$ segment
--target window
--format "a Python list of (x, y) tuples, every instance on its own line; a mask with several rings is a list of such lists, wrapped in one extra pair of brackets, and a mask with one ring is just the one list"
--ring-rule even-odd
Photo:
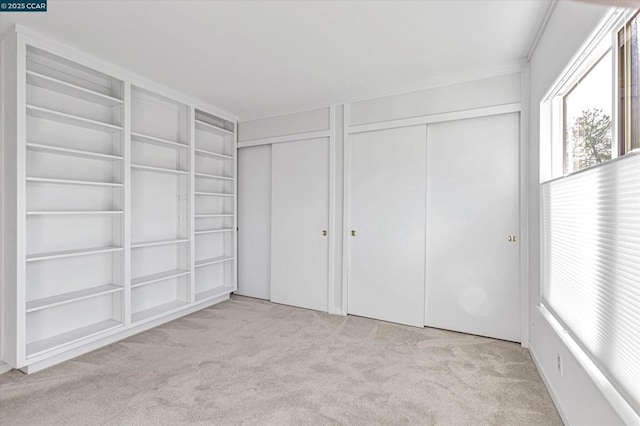
[(640, 17), (640, 11), (617, 10), (606, 24), (606, 29), (601, 29), (564, 73), (543, 103), (542, 110), (552, 116), (548, 127), (551, 134), (549, 151), (551, 162), (548, 172), (540, 174), (544, 180), (570, 174), (614, 159), (640, 148)]
[(640, 12), (636, 14), (618, 33), (618, 53), (619, 109), (619, 151), (623, 154), (640, 148), (640, 56), (639, 52), (640, 38)]
[(549, 92), (541, 105), (540, 141), (541, 145), (540, 164), (542, 202), (543, 238), (540, 308), (558, 321), (592, 364), (588, 370), (596, 377), (605, 377), (607, 381), (597, 381), (608, 388), (607, 397), (616, 398), (616, 406), (636, 413), (630, 423), (636, 424), (640, 412), (640, 303), (640, 138), (640, 15), (638, 11), (613, 9), (607, 15)]
[(569, 173), (601, 163), (612, 158), (612, 99), (613, 93), (611, 82), (613, 71), (611, 51), (608, 51), (563, 98), (564, 122), (564, 172)]

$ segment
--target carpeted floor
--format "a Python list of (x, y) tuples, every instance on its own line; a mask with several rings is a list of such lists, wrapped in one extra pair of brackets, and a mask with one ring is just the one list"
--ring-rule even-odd
[(230, 300), (30, 376), (14, 371), (0, 375), (0, 422), (3, 426), (51, 424), (97, 425), (251, 424), (287, 425), (291, 424), (412, 425), (555, 425), (561, 422), (529, 354), (517, 344), (434, 329), (419, 329), (356, 317), (341, 317), (235, 296)]

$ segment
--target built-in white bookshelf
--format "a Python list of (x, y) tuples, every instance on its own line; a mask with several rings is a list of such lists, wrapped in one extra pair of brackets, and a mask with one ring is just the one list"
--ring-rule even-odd
[(221, 293), (236, 288), (236, 223), (235, 180), (236, 176), (234, 124), (218, 117), (195, 110), (195, 166), (194, 171), (195, 191), (194, 242), (195, 270), (195, 300), (204, 300), (217, 296)]
[(131, 273), (132, 277), (131, 298), (132, 323), (138, 322), (161, 316), (191, 302), (190, 267), (190, 189), (190, 107), (138, 87), (132, 87), (131, 94), (131, 176), (132, 200), (131, 233), (132, 237), (131, 252)]
[(125, 71), (103, 66), (88, 56), (36, 38), (12, 34), (5, 39), (2, 61), (8, 108), (3, 108), (5, 153), (3, 186), (6, 203), (16, 205), (16, 210), (5, 217), (3, 280), (6, 284), (3, 301), (5, 362), (31, 372), (226, 299), (236, 288), (236, 142), (234, 121), (195, 108), (190, 100), (153, 85), (154, 89)]
[(32, 358), (107, 330), (124, 326), (123, 223), (123, 128), (124, 114), (122, 81), (33, 47), (26, 47), (25, 96), (26, 104), (25, 183), (26, 237), (25, 290), (25, 331), (26, 359)]

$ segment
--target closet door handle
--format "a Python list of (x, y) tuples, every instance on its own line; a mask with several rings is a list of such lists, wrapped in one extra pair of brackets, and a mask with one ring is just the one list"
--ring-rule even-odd
[(355, 230), (351, 230), (351, 236), (355, 237), (356, 236), (356, 232)]
[(322, 236), (327, 236), (327, 230), (323, 230), (322, 232)]

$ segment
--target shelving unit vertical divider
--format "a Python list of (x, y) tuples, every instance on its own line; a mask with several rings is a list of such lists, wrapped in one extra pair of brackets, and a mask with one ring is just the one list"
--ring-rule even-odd
[(196, 167), (195, 160), (195, 149), (196, 145), (195, 128), (195, 108), (190, 106), (188, 115), (189, 119), (188, 123), (189, 147), (188, 149), (189, 153), (189, 190), (188, 194), (189, 228), (189, 268), (190, 274), (188, 275), (189, 283), (189, 297), (190, 303), (195, 303), (196, 299), (196, 291), (195, 278), (196, 276), (195, 263), (195, 193), (196, 189), (195, 184), (195, 171)]
[[(11, 71), (11, 75), (4, 75), (4, 83), (8, 84), (3, 88), (6, 98), (5, 107), (11, 104), (11, 97), (15, 95), (15, 128), (8, 128), (9, 134), (5, 133), (4, 171), (6, 175), (11, 175), (7, 170), (11, 156), (7, 151), (11, 145), (15, 151), (15, 175), (15, 184), (10, 192), (4, 194), (6, 204), (10, 206), (13, 196), (16, 204), (15, 230), (3, 228), (3, 232), (15, 232), (15, 257), (12, 261), (12, 265), (5, 264), (4, 268), (15, 268), (15, 294), (4, 294), (4, 299), (8, 296), (15, 299), (16, 316), (12, 317), (10, 311), (5, 314), (5, 320), (12, 321), (8, 318), (15, 318), (15, 326), (11, 328), (9, 337), (5, 334), (4, 346), (8, 344), (7, 340), (15, 341), (17, 350), (14, 354), (17, 359), (4, 359), (8, 362), (15, 361), (22, 364), (26, 359), (26, 232), (26, 103), (26, 39), (20, 34), (14, 34), (15, 39), (8, 38), (3, 46), (11, 56), (16, 55), (14, 59), (16, 65)], [(5, 350), (5, 356), (12, 358), (12, 354)], [(11, 137), (15, 137), (15, 144), (11, 144)], [(12, 247), (3, 247), (7, 251), (11, 251)], [(15, 86), (11, 87), (11, 81), (15, 81)], [(4, 121), (3, 126), (10, 124)], [(9, 88), (15, 92), (9, 93)]]
[(123, 168), (123, 224), (122, 228), (123, 236), (123, 276), (124, 292), (123, 296), (124, 300), (124, 323), (126, 327), (132, 323), (131, 297), (131, 217), (132, 213), (131, 208), (131, 190), (132, 186), (131, 177), (131, 91), (131, 84), (128, 82), (124, 82), (123, 93), (123, 138), (122, 142)]
[(238, 121), (234, 121), (233, 148), (232, 153), (233, 157), (233, 174), (234, 178), (233, 189), (234, 199), (233, 214), (234, 244), (233, 242), (234, 250), (233, 258), (234, 256), (232, 271), (233, 269), (233, 291), (237, 291), (238, 287), (238, 209), (238, 201), (237, 197), (238, 191), (238, 154), (237, 150), (238, 140)]

